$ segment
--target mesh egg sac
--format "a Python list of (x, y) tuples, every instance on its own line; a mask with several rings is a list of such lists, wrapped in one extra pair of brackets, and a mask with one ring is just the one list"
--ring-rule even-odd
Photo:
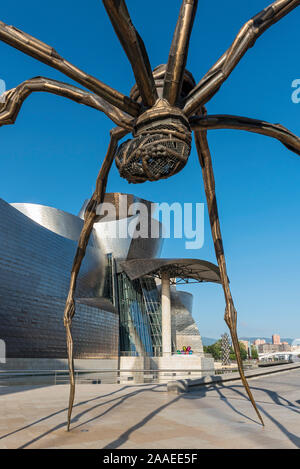
[(133, 139), (125, 141), (119, 148), (116, 155), (116, 164), (119, 170), (121, 177), (132, 183), (141, 183), (147, 181), (154, 181), (167, 178), (177, 173), (185, 166), (191, 151), (191, 141), (190, 132), (184, 131), (173, 125), (160, 123), (159, 125), (145, 129)]

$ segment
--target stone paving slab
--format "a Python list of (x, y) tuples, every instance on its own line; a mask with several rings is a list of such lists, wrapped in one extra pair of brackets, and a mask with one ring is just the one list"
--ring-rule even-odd
[(144, 385), (136, 386), (103, 384), (98, 385), (84, 384), (77, 386), (77, 390), (71, 432), (65, 430), (68, 395), (68, 386), (64, 385), (42, 387), (0, 386), (0, 448), (81, 448), (85, 449), (116, 448), (182, 449), (187, 448), (198, 449), (211, 448), (300, 448), (300, 369), (250, 379), (250, 385), (259, 408), (265, 421), (266, 427), (261, 426), (249, 401), (246, 397), (240, 381), (208, 385), (192, 393), (175, 395), (168, 393), (165, 385)]
[[(189, 379), (184, 379), (176, 380), (168, 382), (167, 387), (168, 392), (175, 393), (175, 394), (187, 392), (193, 392), (199, 388), (212, 384), (217, 383), (222, 383), (240, 380), (240, 376), (239, 372), (229, 372), (221, 375), (217, 375), (205, 376), (201, 378)], [(290, 371), (288, 370), (300, 369), (300, 362), (296, 363), (272, 366), (266, 367), (256, 368), (252, 370), (247, 370), (244, 372), (247, 379), (276, 373)]]

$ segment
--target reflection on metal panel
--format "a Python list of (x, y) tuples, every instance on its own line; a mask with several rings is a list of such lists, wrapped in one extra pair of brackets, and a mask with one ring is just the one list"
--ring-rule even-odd
[[(10, 205), (12, 206), (35, 222), (53, 232), (66, 238), (76, 241), (78, 240), (83, 226), (83, 220), (73, 215), (58, 209), (38, 204), (22, 203), (15, 203)], [(94, 241), (93, 237), (88, 245), (96, 247)]]
[[(76, 242), (56, 234), (38, 224), (10, 205), (0, 199), (0, 310), (1, 338), (7, 343), (7, 358), (66, 358), (65, 332), (62, 320), (66, 295), (68, 291), (70, 272), (76, 248)], [(114, 357), (118, 355), (118, 316), (113, 312), (100, 309), (82, 302), (78, 304), (73, 329), (76, 357), (104, 357), (108, 355)], [(94, 248), (88, 248), (78, 286), (78, 294), (88, 298), (100, 290), (103, 282), (104, 256), (100, 251)]]
[[(122, 220), (101, 221), (94, 224), (94, 234), (95, 242), (101, 249), (104, 253), (112, 253), (116, 259), (129, 259), (142, 257), (147, 258), (155, 257), (161, 253), (163, 238), (154, 238), (148, 237), (144, 238), (140, 236), (140, 225), (145, 219), (140, 215), (136, 215), (131, 217), (120, 219)], [(161, 224), (155, 220), (151, 219), (153, 226), (161, 226)]]
[[(111, 203), (115, 210), (112, 217), (112, 212), (106, 212), (103, 208), (104, 213), (101, 219), (99, 215), (99, 221), (95, 223), (93, 232), (94, 236), (94, 242), (104, 253), (113, 253), (115, 259), (120, 259), (149, 258), (158, 257), (161, 253), (163, 241), (162, 234), (162, 224), (157, 220), (152, 217), (151, 202), (139, 198), (131, 194), (109, 193), (105, 197), (104, 204)], [(88, 200), (83, 205), (78, 216), (83, 219)], [(132, 208), (132, 213), (129, 212)]]
[(203, 354), (203, 347), (201, 338), (198, 327), (195, 322), (192, 316), (193, 295), (187, 292), (172, 289), (171, 296), (173, 326), (175, 331), (176, 339), (176, 350), (182, 350), (183, 346), (191, 346), (194, 353)]
[(97, 239), (97, 243), (101, 248), (102, 252), (107, 254), (112, 253), (116, 259), (120, 258), (125, 259), (127, 258), (130, 247), (132, 240), (128, 235), (128, 227), (131, 223), (135, 227), (138, 222), (138, 216), (130, 219), (126, 218), (121, 220), (104, 222), (95, 223), (94, 228), (95, 238)]
[[(133, 215), (132, 211), (135, 207), (135, 204), (145, 205), (147, 211), (151, 217), (155, 210), (156, 205), (149, 201), (138, 197), (132, 194), (113, 192), (115, 193), (106, 193), (104, 199), (104, 204), (109, 204), (114, 207), (114, 211), (115, 215), (114, 219), (118, 220), (122, 219), (127, 218)], [(89, 199), (86, 199), (83, 204), (78, 216), (83, 219), (85, 211), (89, 201)], [(151, 210), (153, 206), (153, 211)]]
[[(141, 223), (141, 219), (142, 220), (146, 221), (142, 216), (140, 216), (137, 224), (137, 228), (134, 234), (127, 257), (127, 259), (135, 259), (140, 258), (149, 259), (159, 257), (161, 253), (163, 243), (163, 239), (160, 237), (152, 237), (152, 233), (162, 234), (162, 226), (160, 222), (155, 219), (150, 218), (150, 223), (148, 226), (147, 238), (139, 237), (139, 230), (138, 223)], [(146, 222), (149, 223), (149, 220)], [(151, 232), (151, 228), (153, 232)]]

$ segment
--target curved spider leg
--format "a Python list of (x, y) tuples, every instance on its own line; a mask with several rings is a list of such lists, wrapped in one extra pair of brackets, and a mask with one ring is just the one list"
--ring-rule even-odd
[(241, 379), (250, 400), (262, 425), (264, 426), (263, 420), (259, 412), (245, 376), (241, 357), (237, 332), (237, 312), (235, 308), (230, 288), (229, 283), (223, 246), (215, 189), (215, 185), (212, 161), (207, 139), (207, 130), (195, 131), (195, 137), (197, 150), (199, 159), (202, 169), (205, 191), (206, 195), (213, 240), (217, 259), (220, 271), (220, 275), (225, 297), (226, 305), (225, 315), (224, 319), (231, 333), (232, 342), (236, 357), (239, 371)]
[(58, 95), (72, 100), (76, 102), (93, 108), (104, 113), (116, 124), (131, 131), (133, 123), (133, 118), (123, 112), (100, 97), (96, 95), (69, 84), (43, 77), (36, 77), (25, 81), (16, 87), (7, 91), (2, 95), (2, 99), (0, 103), (0, 126), (5, 125), (14, 124), (17, 118), (24, 101), (32, 92), (46, 92)]
[(267, 122), (255, 119), (248, 118), (240, 116), (222, 115), (210, 115), (202, 117), (192, 117), (190, 120), (191, 128), (196, 131), (200, 131), (212, 129), (230, 129), (243, 130), (272, 137), (278, 140), (289, 149), (300, 156), (300, 138), (281, 125), (279, 124), (271, 124)]
[(171, 46), (164, 82), (163, 97), (169, 102), (171, 106), (175, 106), (181, 93), (188, 53), (189, 43), (198, 4), (198, 0), (183, 0), (178, 20), (174, 34)]
[(88, 242), (95, 222), (97, 217), (96, 210), (98, 205), (102, 203), (104, 199), (108, 176), (119, 140), (125, 136), (128, 131), (116, 126), (111, 132), (111, 137), (107, 153), (104, 159), (96, 181), (96, 188), (86, 208), (84, 218), (84, 223), (79, 240), (71, 272), (71, 277), (69, 290), (64, 312), (64, 323), (66, 330), (67, 345), (70, 382), (70, 389), (68, 415), (67, 431), (69, 431), (75, 392), (74, 362), (73, 353), (73, 340), (71, 330), (72, 322), (75, 312), (75, 294), (77, 278), (82, 262), (84, 258)]
[(214, 96), (221, 86), (227, 79), (249, 48), (253, 47), (256, 41), (267, 29), (300, 5), (300, 0), (277, 0), (270, 5), (251, 19), (243, 26), (230, 47), (189, 94), (186, 99), (186, 103), (184, 107), (184, 111), (188, 116), (193, 114), (200, 107), (204, 105)]
[(131, 64), (139, 91), (142, 98), (143, 104), (147, 107), (152, 107), (158, 98), (157, 92), (148, 55), (143, 41), (132, 23), (126, 4), (124, 0), (103, 0), (103, 3), (116, 33), (127, 56)]
[(0, 40), (28, 55), (40, 61), (61, 72), (71, 78), (110, 103), (133, 117), (137, 117), (141, 110), (141, 106), (136, 102), (92, 76), (79, 69), (59, 55), (53, 48), (24, 32), (12, 26), (8, 26), (0, 20)]

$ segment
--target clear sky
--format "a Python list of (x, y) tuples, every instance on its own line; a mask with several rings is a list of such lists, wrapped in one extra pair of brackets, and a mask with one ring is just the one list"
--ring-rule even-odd
[[(239, 334), (251, 336), (269, 336), (273, 333), (300, 338), (300, 250), (299, 246), (300, 224), (300, 159), (275, 140), (246, 132), (219, 130), (208, 133), (214, 162), (218, 202), (230, 279), (239, 317)], [(111, 122), (105, 115), (62, 98), (37, 92), (27, 99), (14, 126), (1, 127), (0, 167), (1, 181), (0, 197), (9, 202), (29, 202), (49, 205), (77, 214), (84, 199), (91, 195), (98, 170), (106, 150)], [(134, 81), (129, 63), (116, 37), (100, 0), (54, 0), (42, 3), (38, 0), (19, 1), (1, 3), (1, 21), (13, 25), (51, 45), (62, 55), (76, 65), (127, 95)], [(266, 32), (246, 55), (223, 87), (208, 105), (208, 112), (243, 115), (282, 124), (300, 136), (300, 105), (291, 103), (292, 81), (300, 78), (299, 54), (300, 50), (299, 32), (300, 12), (298, 8)], [(241, 26), (252, 16), (268, 5), (268, 0), (232, 0), (212, 2), (200, 0), (192, 37), (187, 67), (198, 81), (231, 43)], [(145, 41), (153, 68), (166, 62), (181, 0), (148, 1), (127, 0), (134, 23)], [(182, 172), (168, 180), (132, 186), (122, 179), (113, 166), (107, 190), (132, 193), (157, 202), (205, 202), (203, 183), (194, 147), (188, 163)], [(224, 301), (220, 285), (207, 284), (184, 287), (194, 294), (194, 315), (204, 336), (217, 337), (227, 329), (224, 322)], [(10, 88), (33, 76), (45, 76), (68, 82), (69, 78), (0, 42), (0, 76)], [(205, 243), (201, 250), (185, 250), (185, 240), (167, 240), (162, 255), (166, 257), (196, 257), (216, 262), (206, 214)]]

